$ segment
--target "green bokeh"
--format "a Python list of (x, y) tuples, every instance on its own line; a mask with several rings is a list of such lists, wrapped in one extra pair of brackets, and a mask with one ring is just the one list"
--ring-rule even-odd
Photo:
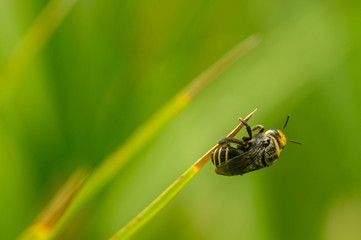
[[(270, 168), (238, 177), (225, 177), (216, 175), (210, 162), (167, 207), (135, 235), (133, 239), (327, 239), (361, 239), (361, 150), (360, 146), (361, 120), (361, 52), (360, 3), (356, 1), (247, 1), (111, 1), (79, 0), (45, 46), (26, 69), (10, 100), (0, 108), (0, 239), (13, 239), (30, 224), (72, 172), (80, 166), (95, 167), (129, 136), (137, 127), (188, 83), (241, 40), (254, 33), (259, 33), (262, 38), (260, 46), (239, 61), (199, 95), (191, 105), (171, 122), (152, 143), (145, 148), (124, 168), (116, 179), (82, 210), (59, 239), (106, 239), (118, 230), (156, 197), (184, 171), (236, 125), (238, 117), (245, 116), (255, 108), (260, 109), (249, 123), (281, 128), (288, 113), (291, 117), (285, 133), (288, 138), (302, 141), (302, 146), (289, 144), (276, 164)], [(42, 0), (22, 1), (0, 1), (0, 61), (4, 62), (22, 36), (46, 3)]]

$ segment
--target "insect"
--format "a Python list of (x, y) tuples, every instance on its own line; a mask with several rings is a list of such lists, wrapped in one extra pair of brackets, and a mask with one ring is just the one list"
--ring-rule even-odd
[[(272, 128), (264, 132), (264, 127), (261, 125), (257, 125), (251, 128), (243, 119), (239, 119), (246, 127), (247, 132), (249, 136), (247, 137), (243, 137), (242, 140), (226, 137), (219, 140), (218, 144), (227, 146), (216, 149), (211, 155), (211, 160), (216, 167), (215, 172), (220, 175), (224, 175), (228, 176), (239, 175), (269, 166), (276, 162), (279, 157), (280, 153), (284, 148), (287, 142), (292, 142), (297, 144), (301, 144), (300, 142), (292, 140), (287, 140), (283, 132), (283, 131), (287, 125), (289, 118), (288, 116), (282, 130), (279, 130)], [(235, 143), (238, 147), (231, 147), (229, 143)], [(254, 131), (258, 131), (257, 133), (253, 134)]]

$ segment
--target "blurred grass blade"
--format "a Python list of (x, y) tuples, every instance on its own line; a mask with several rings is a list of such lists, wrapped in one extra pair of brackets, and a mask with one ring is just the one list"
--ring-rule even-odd
[(252, 36), (237, 46), (193, 81), (182, 91), (171, 100), (133, 133), (123, 145), (122, 145), (99, 166), (93, 173), (82, 191), (82, 193), (79, 197), (79, 202), (85, 201), (81, 198), (88, 198), (93, 194), (113, 177), (130, 158), (134, 156), (138, 149), (140, 149), (148, 143), (153, 136), (182, 110), (189, 105), (190, 101), (206, 86), (210, 83), (217, 77), (237, 59), (255, 46), (258, 42), (256, 37)]
[(18, 239), (20, 240), (39, 239), (47, 239), (51, 230), (54, 226), (57, 223), (80, 190), (86, 178), (87, 172), (82, 170), (79, 170), (72, 175), (69, 179), (67, 183), (61, 188), (54, 198), (50, 203), (39, 216), (34, 223), (27, 229), (24, 232)]
[(230, 51), (200, 75), (185, 88), (183, 92), (191, 98), (195, 96), (206, 86), (210, 83), (242, 56), (249, 51), (259, 44), (260, 40), (257, 34), (252, 35), (237, 45)]
[[(118, 232), (109, 239), (114, 240), (127, 239), (133, 234), (155, 215), (173, 199), (177, 194), (195, 175), (204, 165), (210, 158), (212, 152), (222, 146), (217, 144), (212, 148), (205, 154), (183, 174), (174, 182), (160, 195), (148, 206), (139, 214), (124, 227)], [(238, 123), (240, 124), (226, 137), (234, 137), (240, 130), (243, 126), (242, 122)], [(247, 122), (253, 115), (257, 109), (256, 109), (244, 119)]]
[(159, 110), (147, 121), (136, 130), (114, 153), (104, 160), (102, 164), (97, 168), (93, 172), (86, 182), (76, 198), (64, 215), (52, 231), (51, 237), (56, 235), (66, 224), (73, 215), (90, 199), (111, 180), (128, 161), (143, 147), (172, 119), (182, 110), (186, 107), (197, 94), (215, 79), (233, 63), (238, 59), (257, 45), (259, 41), (257, 36), (253, 35), (240, 43), (228, 53), (199, 76), (165, 105), (164, 107)]
[(10, 98), (22, 74), (37, 53), (45, 46), (48, 40), (70, 11), (77, 1), (78, 0), (50, 0), (22, 38), (15, 48), (14, 52), (11, 55), (2, 68), (2, 72), (0, 86), (0, 105)]

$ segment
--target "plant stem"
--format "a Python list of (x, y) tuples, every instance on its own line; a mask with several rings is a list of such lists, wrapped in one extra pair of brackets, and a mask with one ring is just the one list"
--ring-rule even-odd
[[(87, 179), (82, 188), (68, 207), (62, 209), (62, 214), (57, 223), (51, 228), (43, 239), (50, 239), (56, 236), (82, 206), (83, 206), (119, 173), (123, 166), (144, 146), (171, 120), (181, 112), (185, 108), (189, 105), (193, 98), (199, 94), (203, 89), (213, 81), (233, 63), (238, 59), (257, 45), (259, 41), (257, 36), (253, 35), (241, 42), (194, 80), (172, 99), (161, 108), (149, 119), (142, 125), (112, 154), (103, 161), (93, 172)], [(200, 169), (201, 162), (195, 167)]]
[[(218, 144), (212, 148), (197, 161), (183, 174), (174, 182), (148, 206), (124, 227), (109, 239), (112, 240), (120, 240), (129, 238), (133, 234), (138, 230), (148, 221), (170, 202), (177, 194), (196, 174), (204, 165), (210, 158), (211, 154), (218, 148), (222, 146)], [(243, 126), (242, 121), (238, 125), (227, 137), (234, 137), (240, 130)], [(247, 122), (253, 115), (257, 109), (256, 109), (244, 119)]]

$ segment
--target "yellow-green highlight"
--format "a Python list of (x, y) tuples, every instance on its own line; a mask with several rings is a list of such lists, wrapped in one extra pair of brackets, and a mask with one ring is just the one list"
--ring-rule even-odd
[(193, 166), (190, 168), (174, 182), (156, 199), (136, 217), (116, 234), (110, 238), (111, 240), (120, 239), (127, 239), (133, 234), (140, 228), (155, 215), (166, 205), (174, 198), (177, 194), (193, 177), (199, 170), (197, 167)]
[(259, 42), (259, 38), (255, 35), (253, 35), (241, 42), (194, 80), (183, 90), (171, 100), (133, 133), (126, 142), (122, 145), (97, 168), (88, 179), (79, 193), (57, 224), (51, 230), (47, 239), (51, 239), (57, 235), (75, 213), (104, 186), (117, 174), (124, 164), (125, 164), (136, 154), (138, 149), (140, 149), (154, 137), (163, 127), (186, 107), (197, 94), (214, 80), (238, 59), (246, 53), (254, 48)]
[(190, 103), (190, 99), (185, 93), (180, 93), (169, 102), (143, 125), (135, 131), (131, 137), (115, 152), (106, 159), (93, 173), (89, 178), (81, 191), (75, 200), (55, 227), (51, 232), (50, 239), (54, 237), (79, 208), (94, 195), (113, 178), (122, 167), (137, 151), (137, 149), (141, 148), (169, 121), (173, 118)]
[[(205, 154), (183, 174), (174, 182), (146, 208), (125, 226), (118, 232), (109, 239), (112, 240), (120, 240), (129, 238), (133, 234), (155, 215), (174, 198), (193, 177), (204, 165), (210, 158), (211, 153), (222, 145), (217, 144), (212, 148)], [(227, 137), (234, 137), (240, 130), (243, 126), (242, 121), (238, 125)], [(257, 110), (256, 109), (248, 115), (244, 120), (247, 122), (253, 115)]]
[(136, 153), (137, 149), (142, 148), (149, 140), (152, 137), (170, 120), (176, 116), (179, 112), (189, 104), (190, 99), (186, 94), (182, 93), (175, 97), (165, 106), (161, 109), (143, 125), (135, 131), (133, 135), (115, 152), (104, 161), (103, 164), (96, 169), (86, 183), (77, 198), (67, 211), (54, 230), (52, 235), (54, 236), (71, 216), (89, 199), (101, 189), (105, 184), (111, 180), (127, 161), (129, 159)]
[(31, 226), (24, 232), (23, 236), (21, 236), (17, 239), (32, 240), (44, 240), (48, 238), (49, 232), (49, 228), (48, 228), (42, 224), (35, 224)]
[(79, 170), (72, 175), (69, 179), (67, 183), (61, 188), (54, 198), (45, 209), (38, 217), (34, 224), (33, 224), (27, 229), (24, 232), (18, 239), (20, 240), (43, 239), (48, 239), (52, 229), (62, 216), (70, 204), (78, 193), (84, 183), (87, 175), (87, 171), (83, 170)]
[(7, 101), (11, 96), (17, 85), (19, 80), (27, 67), (38, 52), (44, 47), (51, 36), (68, 14), (78, 0), (50, 0), (22, 38), (16, 46), (14, 51), (2, 67), (0, 94), (0, 106), (5, 101)]
[(184, 89), (184, 93), (188, 95), (188, 96), (192, 98), (198, 94), (203, 88), (209, 84), (223, 72), (227, 69), (238, 59), (252, 49), (258, 45), (260, 41), (260, 37), (255, 34), (249, 37), (243, 41), (239, 43), (230, 51), (216, 62), (193, 81)]

